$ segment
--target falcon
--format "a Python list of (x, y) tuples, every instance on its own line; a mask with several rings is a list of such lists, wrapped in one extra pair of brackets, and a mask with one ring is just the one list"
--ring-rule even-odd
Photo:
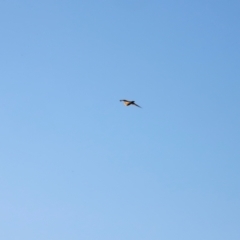
[(135, 103), (135, 101), (131, 101), (123, 99), (124, 100), (119, 100), (124, 103), (125, 106), (135, 105), (136, 106), (140, 108), (142, 108), (140, 106)]

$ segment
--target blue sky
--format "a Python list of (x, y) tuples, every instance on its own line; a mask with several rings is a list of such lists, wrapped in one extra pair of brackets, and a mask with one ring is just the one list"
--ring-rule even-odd
[[(123, 0), (119, 1), (79, 1), (51, 0), (33, 1), (2, 0), (0, 4), (0, 50), (1, 79), (0, 96), (0, 165), (0, 238), (8, 240), (63, 240), (67, 239), (78, 240), (118, 240), (122, 239), (157, 240), (162, 239), (177, 240), (240, 240), (240, 234), (240, 143), (240, 81), (240, 33), (239, 1), (190, 0), (150, 1)], [(119, 99), (135, 100), (142, 108), (125, 107)]]

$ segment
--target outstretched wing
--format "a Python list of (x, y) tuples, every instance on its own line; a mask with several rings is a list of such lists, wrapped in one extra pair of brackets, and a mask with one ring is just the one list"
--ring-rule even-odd
[(136, 106), (140, 108), (142, 108), (140, 106), (135, 103), (132, 104)]

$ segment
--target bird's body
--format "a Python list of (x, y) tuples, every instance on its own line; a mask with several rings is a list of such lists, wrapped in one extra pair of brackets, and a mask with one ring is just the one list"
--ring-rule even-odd
[(124, 100), (119, 100), (125, 103), (123, 104), (126, 106), (134, 105), (140, 108), (142, 108), (140, 106), (135, 103), (135, 101), (131, 101), (123, 99)]

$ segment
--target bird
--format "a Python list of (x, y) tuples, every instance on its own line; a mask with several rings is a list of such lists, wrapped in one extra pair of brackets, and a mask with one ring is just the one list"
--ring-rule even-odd
[(131, 101), (123, 99), (119, 101), (124, 102), (124, 105), (127, 106), (134, 105), (140, 108), (142, 108), (140, 106), (135, 103), (135, 101)]

